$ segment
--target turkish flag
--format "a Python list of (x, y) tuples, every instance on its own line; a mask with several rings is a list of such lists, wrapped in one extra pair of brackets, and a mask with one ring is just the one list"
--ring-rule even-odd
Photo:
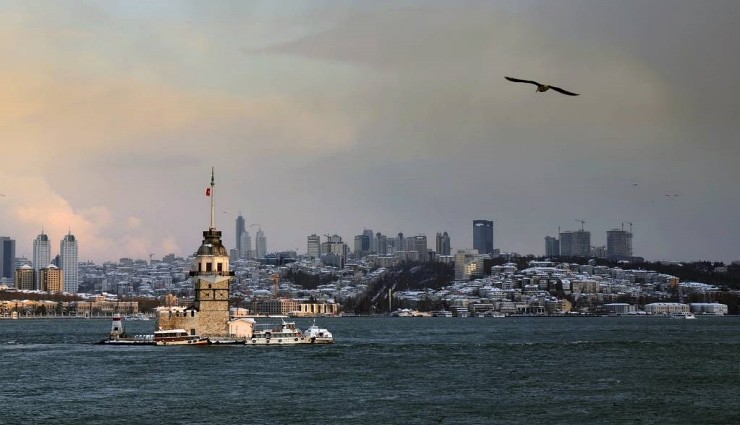
[(210, 196), (211, 190), (210, 188), (206, 188), (206, 196)]

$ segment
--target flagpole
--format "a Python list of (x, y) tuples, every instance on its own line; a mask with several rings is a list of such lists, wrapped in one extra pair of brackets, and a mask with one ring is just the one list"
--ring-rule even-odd
[(210, 196), (211, 202), (211, 207), (210, 228), (211, 230), (215, 230), (215, 204), (214, 200), (215, 196), (214, 188), (215, 190), (214, 173), (214, 167), (212, 167), (212, 174), (210, 186), (211, 186)]

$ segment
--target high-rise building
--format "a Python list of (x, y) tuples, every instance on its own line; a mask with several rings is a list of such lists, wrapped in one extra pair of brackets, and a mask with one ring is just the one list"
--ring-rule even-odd
[(590, 231), (578, 230), (576, 231), (566, 231), (560, 233), (560, 252), (561, 256), (570, 257), (568, 256), (585, 257), (589, 257), (591, 253)]
[(363, 252), (363, 256), (371, 252), (375, 252), (374, 241), (374, 232), (370, 229), (363, 229), (363, 246), (362, 248)]
[(429, 261), (429, 255), (427, 245), (427, 239), (425, 235), (416, 235), (418, 236), (410, 237), (407, 241), (408, 251), (413, 251), (417, 252), (417, 257), (419, 262), (425, 262)]
[(256, 243), (255, 247), (256, 253), (256, 258), (264, 258), (267, 253), (267, 241), (265, 236), (261, 228), (256, 232)]
[(382, 234), (378, 232), (375, 237), (375, 252), (379, 255), (385, 255), (388, 253), (387, 246), (388, 248), (387, 240), (387, 236)]
[(545, 256), (550, 257), (560, 257), (560, 243), (558, 239), (550, 236), (545, 236)]
[(244, 258), (246, 255), (245, 249), (242, 245), (243, 239), (243, 235), (246, 230), (244, 217), (240, 213), (236, 220), (236, 229), (235, 233), (236, 245), (236, 249), (238, 252), (238, 258)]
[(443, 233), (437, 233), (436, 238), (436, 255), (451, 255), (450, 237), (446, 231)]
[(32, 266), (24, 265), (16, 269), (15, 276), (15, 280), (14, 280), (16, 289), (23, 290), (31, 290), (35, 289), (35, 275), (36, 273)]
[(62, 270), (51, 264), (39, 270), (41, 286), (40, 285), (40, 290), (50, 292), (62, 292), (64, 290), (64, 279), (63, 270)]
[(403, 233), (399, 232), (396, 238), (396, 242), (395, 247), (396, 251), (405, 251), (407, 250), (405, 237), (404, 237)]
[(607, 241), (606, 254), (607, 258), (624, 258), (632, 256), (632, 234), (627, 231), (615, 229), (607, 231)]
[(32, 263), (35, 274), (35, 278), (34, 289), (41, 289), (41, 275), (39, 271), (43, 268), (48, 267), (51, 263), (51, 243), (49, 237), (43, 232), (43, 228), (42, 231), (33, 242), (33, 259)]
[(317, 259), (320, 258), (320, 251), (321, 245), (320, 236), (316, 235), (317, 234), (312, 234), (307, 237), (307, 255), (313, 259)]
[(70, 231), (60, 242), (59, 266), (62, 270), (64, 288), (64, 292), (73, 293), (77, 292), (79, 284), (78, 277), (79, 273), (78, 250), (78, 244), (74, 235), (72, 235)]
[(9, 237), (2, 236), (4, 237), (0, 237), (0, 278), (5, 278), (14, 279), (16, 267), (15, 266), (15, 241)]
[(241, 251), (240, 258), (244, 258), (248, 259), (252, 258), (253, 254), (252, 246), (251, 241), (251, 236), (249, 232), (245, 230), (241, 236)]
[(477, 249), (480, 254), (493, 254), (494, 244), (493, 245), (494, 229), (493, 221), (489, 220), (478, 219), (473, 221), (473, 249)]

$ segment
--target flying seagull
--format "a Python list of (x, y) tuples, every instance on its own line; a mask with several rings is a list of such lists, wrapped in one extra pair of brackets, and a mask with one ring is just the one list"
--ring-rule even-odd
[(563, 94), (574, 96), (578, 96), (578, 94), (571, 92), (565, 90), (561, 88), (555, 86), (543, 84), (530, 80), (525, 80), (509, 77), (507, 75), (506, 79), (513, 82), (529, 83), (537, 86), (536, 92), (545, 92), (550, 89), (554, 90)]

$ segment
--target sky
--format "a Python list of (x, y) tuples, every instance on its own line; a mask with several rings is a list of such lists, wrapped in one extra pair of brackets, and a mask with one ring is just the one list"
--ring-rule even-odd
[[(388, 235), (426, 235), (433, 250), (436, 232), (449, 232), (453, 250), (472, 248), (472, 219), (494, 220), (494, 247), (504, 252), (544, 255), (544, 236), (582, 227), (592, 233), (592, 245), (606, 245), (606, 230), (632, 226), (634, 254), (652, 261), (740, 261), (740, 137), (740, 29), (740, 2), (672, 0), (601, 2), (587, 0), (459, 1), (264, 1), (0, 1), (0, 235), (16, 239), (16, 255), (32, 258), (32, 240), (43, 230), (51, 238), (53, 256), (67, 231), (78, 237), (80, 261), (191, 255), (199, 246), (210, 219), (210, 200), (204, 195), (215, 167), (216, 227), (223, 231), (226, 248), (235, 247), (235, 219), (241, 212), (252, 235), (261, 227), (267, 238), (268, 251), (293, 250), (306, 253), (306, 235), (339, 234), (350, 244), (365, 228)], [(577, 97), (535, 92), (535, 86), (505, 81), (504, 76), (538, 80), (581, 94)]]

